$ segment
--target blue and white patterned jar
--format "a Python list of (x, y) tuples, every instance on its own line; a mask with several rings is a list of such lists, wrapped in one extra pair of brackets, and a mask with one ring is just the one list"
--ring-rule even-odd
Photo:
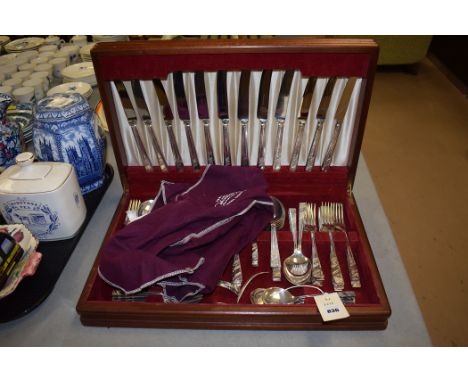
[(15, 159), (18, 154), (22, 152), (22, 143), (21, 130), (18, 124), (6, 118), (6, 112), (8, 107), (12, 101), (12, 98), (6, 94), (0, 93), (0, 171), (14, 164), (15, 164)]
[(102, 186), (104, 182), (105, 160), (105, 138), (100, 127), (98, 119), (95, 113), (90, 107), (87, 101), (78, 93), (67, 94), (61, 93), (44, 98), (37, 103), (33, 133), (33, 140), (36, 157), (43, 161), (68, 162), (74, 166), (82, 193), (85, 194), (95, 190)]

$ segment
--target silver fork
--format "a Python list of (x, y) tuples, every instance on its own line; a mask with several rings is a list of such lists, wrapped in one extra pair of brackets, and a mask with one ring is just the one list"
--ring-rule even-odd
[(312, 252), (312, 268), (311, 281), (313, 285), (319, 286), (323, 286), (323, 282), (325, 278), (321, 265), (316, 244), (315, 234), (317, 230), (317, 216), (316, 205), (313, 203), (307, 203), (306, 211), (305, 216), (305, 229), (310, 232), (311, 236)]
[(139, 199), (130, 199), (129, 204), (127, 210), (127, 215), (125, 220), (125, 224), (129, 224), (130, 222), (129, 218), (128, 217), (128, 213), (133, 213), (133, 211), (136, 215), (138, 212), (138, 210), (141, 204), (141, 200)]
[(330, 244), (330, 258), (332, 281), (333, 287), (335, 291), (344, 291), (344, 280), (343, 276), (336, 253), (336, 249), (333, 236), (334, 228), (334, 217), (333, 212), (331, 207), (331, 203), (322, 203), (319, 209), (318, 217), (319, 223), (320, 231), (324, 231), (328, 232), (329, 236)]
[(334, 214), (335, 218), (335, 228), (340, 231), (344, 232), (346, 239), (346, 254), (349, 274), (350, 278), (351, 286), (354, 288), (360, 288), (361, 286), (360, 278), (358, 269), (351, 247), (347, 233), (345, 224), (344, 219), (344, 209), (342, 203), (333, 203)]

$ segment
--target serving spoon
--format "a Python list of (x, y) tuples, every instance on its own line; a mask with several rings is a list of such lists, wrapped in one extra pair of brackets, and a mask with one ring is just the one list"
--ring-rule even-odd
[(310, 277), (312, 269), (310, 259), (305, 256), (302, 252), (302, 237), (304, 225), (305, 203), (299, 203), (299, 237), (297, 237), (296, 222), (296, 208), (291, 208), (288, 210), (290, 227), (293, 238), (294, 246), (293, 254), (285, 259), (283, 263), (283, 271), (287, 280), (294, 285), (301, 285), (307, 282)]

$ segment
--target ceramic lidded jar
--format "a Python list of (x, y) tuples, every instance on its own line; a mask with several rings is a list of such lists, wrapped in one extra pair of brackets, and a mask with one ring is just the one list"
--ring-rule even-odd
[(47, 241), (68, 239), (76, 235), (86, 218), (86, 208), (73, 167), (67, 163), (45, 162), (33, 162), (34, 154), (27, 152), (17, 155), (16, 164), (5, 170), (0, 176), (0, 211), (8, 224), (24, 224), (40, 240)]
[(18, 124), (6, 118), (6, 111), (13, 99), (7, 94), (0, 93), (0, 171), (15, 163), (15, 157), (22, 152), (22, 141), (21, 130)]
[(98, 118), (85, 99), (78, 93), (63, 94), (59, 93), (42, 99), (37, 103), (33, 133), (34, 149), (38, 158), (43, 161), (68, 162), (74, 166), (82, 193), (86, 194), (101, 187), (104, 182), (105, 160), (105, 138), (100, 127)]

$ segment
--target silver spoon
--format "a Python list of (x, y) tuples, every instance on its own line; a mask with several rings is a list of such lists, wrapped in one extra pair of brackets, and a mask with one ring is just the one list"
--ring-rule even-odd
[(138, 209), (137, 216), (138, 214), (138, 217), (144, 216), (148, 214), (152, 211), (153, 207), (154, 200), (152, 198), (141, 203)]
[(288, 281), (295, 285), (300, 285), (306, 283), (311, 274), (311, 261), (302, 252), (301, 246), (304, 223), (305, 203), (299, 203), (299, 237), (297, 237), (296, 226), (296, 208), (289, 208), (289, 222), (291, 231), (293, 236), (294, 248), (294, 253), (283, 261), (283, 271)]
[[(295, 296), (289, 292), (289, 289), (300, 287), (303, 286), (295, 286), (284, 289), (279, 287), (272, 287), (264, 289), (262, 288), (258, 288), (251, 292), (250, 299), (253, 304), (295, 304), (303, 301), (307, 297), (312, 297), (315, 295), (307, 295)], [(308, 285), (306, 287), (312, 288), (317, 290), (323, 294), (323, 290), (317, 287)]]

